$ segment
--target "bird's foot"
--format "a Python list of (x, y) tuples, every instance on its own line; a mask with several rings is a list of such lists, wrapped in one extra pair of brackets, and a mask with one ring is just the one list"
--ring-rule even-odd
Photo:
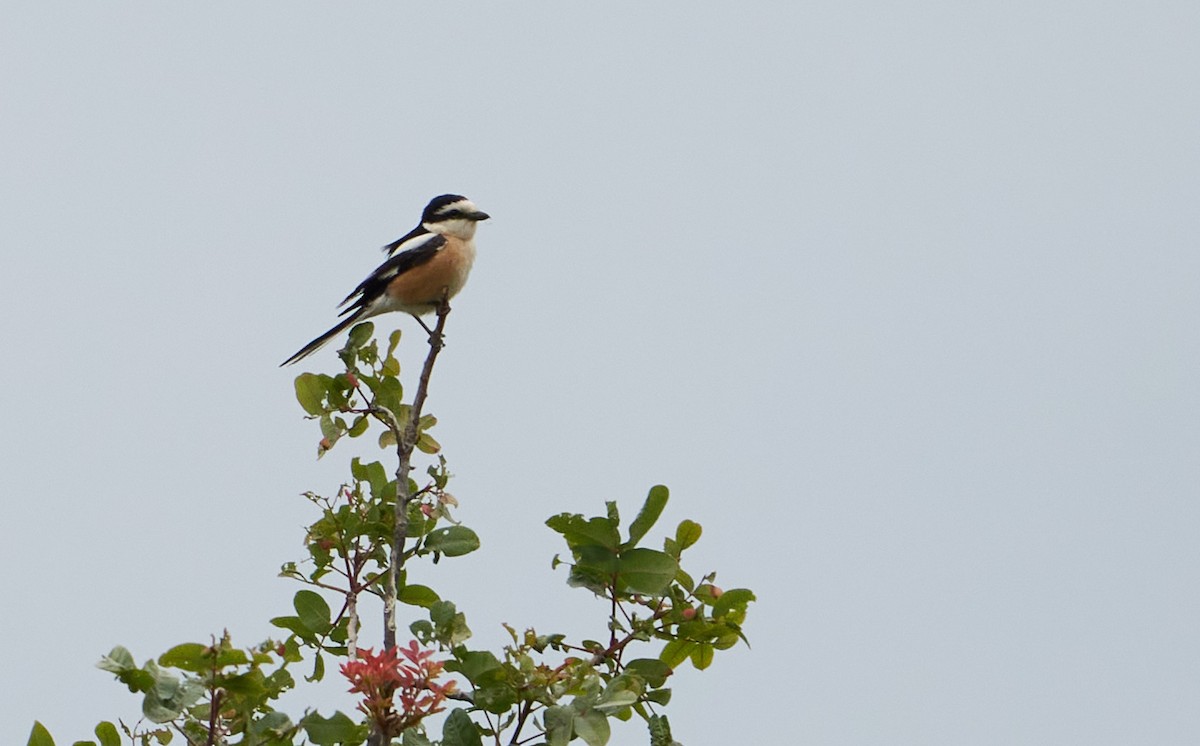
[(427, 333), (429, 342), (431, 346), (444, 347), (444, 335), (440, 334), (436, 329), (432, 328), (428, 325), (418, 316), (413, 313), (413, 318), (418, 322)]

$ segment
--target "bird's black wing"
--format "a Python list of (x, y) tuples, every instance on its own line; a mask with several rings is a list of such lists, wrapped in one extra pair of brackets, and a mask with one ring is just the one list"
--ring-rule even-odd
[(419, 225), (408, 233), (392, 242), (382, 247), (381, 250), (389, 255), (394, 253), (399, 247), (410, 240), (431, 233), (423, 225)]
[[(431, 260), (442, 248), (446, 243), (446, 239), (440, 235), (426, 232), (426, 237), (414, 246), (394, 255), (378, 267), (343, 300), (340, 306), (349, 306), (342, 311), (340, 315), (346, 315), (366, 306), (380, 296), (391, 281), (396, 277)], [(406, 237), (396, 245), (411, 239)]]

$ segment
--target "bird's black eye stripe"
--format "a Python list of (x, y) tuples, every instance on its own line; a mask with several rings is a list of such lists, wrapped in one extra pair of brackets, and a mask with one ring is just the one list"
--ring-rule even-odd
[(423, 222), (428, 222), (443, 219), (449, 219), (455, 216), (450, 214), (458, 209), (454, 207), (457, 204), (468, 203), (467, 199), (461, 195), (451, 194), (446, 194), (433, 198), (423, 212)]

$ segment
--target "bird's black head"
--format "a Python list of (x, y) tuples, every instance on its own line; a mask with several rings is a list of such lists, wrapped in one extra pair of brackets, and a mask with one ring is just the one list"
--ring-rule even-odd
[(481, 221), (488, 219), (489, 215), (479, 210), (470, 200), (463, 196), (454, 194), (445, 194), (433, 198), (424, 209), (421, 220), (422, 224), (435, 224), (453, 220)]

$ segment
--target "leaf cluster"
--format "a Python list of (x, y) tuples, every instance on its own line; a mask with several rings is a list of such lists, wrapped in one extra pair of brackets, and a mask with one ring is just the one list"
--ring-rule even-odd
[[(578, 514), (563, 513), (548, 520), (546, 524), (563, 536), (573, 556), (568, 577), (569, 585), (585, 588), (612, 601), (613, 608), (624, 613), (614, 614), (609, 626), (625, 635), (621, 641), (658, 639), (667, 641), (658, 658), (672, 669), (689, 659), (697, 669), (708, 668), (716, 650), (728, 649), (744, 638), (741, 626), (754, 595), (748, 589), (723, 590), (713, 584), (715, 573), (704, 575), (698, 584), (680, 564), (684, 551), (695, 544), (703, 534), (701, 525), (686, 519), (678, 524), (673, 537), (664, 538), (662, 551), (638, 546), (660, 517), (670, 494), (665, 486), (653, 486), (624, 540), (620, 535), (620, 518), (616, 502), (606, 503), (606, 515), (586, 518)], [(596, 653), (601, 659), (619, 654), (623, 649), (610, 647)]]
[[(146, 744), (168, 744), (178, 735), (188, 744), (208, 743), (217, 722), (225, 738), (240, 736), (242, 743), (281, 746), (293, 744), (296, 736), (308, 725), (306, 718), (295, 724), (285, 713), (273, 709), (272, 702), (296, 685), (288, 666), (302, 659), (295, 642), (267, 641), (253, 648), (241, 649), (234, 647), (227, 632), (208, 644), (184, 643), (139, 666), (126, 648), (118, 646), (100, 660), (97, 667), (113, 674), (133, 692), (142, 694), (142, 716), (152, 726), (133, 729), (121, 722), (121, 729), (131, 742)], [(102, 746), (114, 744), (115, 726), (103, 723), (96, 730)]]
[(322, 437), (318, 444), (318, 457), (323, 456), (344, 436), (355, 438), (366, 434), (373, 419), (383, 423), (384, 427), (379, 436), (379, 447), (395, 446), (399, 440), (411, 437), (416, 448), (426, 454), (436, 454), (442, 447), (427, 431), (436, 424), (436, 418), (429, 416), (419, 418), (413, 433), (408, 430), (412, 406), (404, 401), (404, 388), (400, 380), (400, 365), (395, 353), (402, 337), (399, 329), (391, 333), (385, 351), (381, 353), (377, 341), (373, 339), (374, 325), (369, 321), (352, 327), (346, 346), (338, 352), (346, 367), (345, 371), (336, 375), (304, 373), (295, 378), (295, 391), (297, 400), (310, 418), (317, 419)]
[[(480, 549), (479, 535), (452, 515), (458, 501), (446, 490), (452, 477), (438, 443), (429, 434), (437, 419), (419, 414), (429, 361), (413, 404), (405, 400), (396, 353), (401, 336), (394, 332), (381, 352), (369, 322), (354, 327), (340, 355), (346, 369), (335, 375), (303, 373), (295, 381), (296, 400), (320, 429), (319, 457), (343, 438), (364, 436), (372, 422), (380, 424), (379, 447), (398, 456), (401, 466), (391, 473), (381, 460), (352, 459), (349, 478), (333, 496), (305, 493), (317, 514), (304, 533), (305, 558), (284, 564), (280, 574), (305, 585), (293, 595), (291, 610), (270, 621), (288, 636), (246, 649), (234, 648), (227, 633), (206, 643), (184, 643), (139, 666), (126, 648), (116, 647), (97, 664), (142, 697), (142, 724), (101, 723), (95, 731), (99, 746), (117, 746), (122, 733), (134, 745), (168, 744), (178, 737), (188, 746), (275, 746), (316, 745), (480, 746), (484, 743), (606, 746), (611, 740), (612, 720), (643, 719), (653, 746), (675, 746), (664, 710), (671, 700), (670, 678), (684, 662), (701, 671), (712, 664), (715, 654), (746, 639), (741, 629), (754, 594), (745, 588), (721, 590), (712, 571), (697, 577), (684, 568), (685, 552), (702, 538), (701, 525), (684, 519), (658, 545), (645, 542), (670, 500), (666, 486), (652, 487), (634, 519), (624, 528), (615, 501), (599, 517), (563, 512), (545, 521), (565, 541), (565, 553), (553, 559), (553, 567), (567, 566), (566, 583), (603, 599), (605, 611), (589, 634), (546, 633), (504, 625), (512, 641), (497, 651), (473, 648), (466, 615), (431, 586), (409, 581), (409, 573)], [(445, 657), (428, 668), (453, 674), (458, 680), (438, 685), (440, 693), (462, 705), (445, 713), (437, 740), (423, 718), (401, 719), (395, 730), (338, 711), (327, 717), (310, 710), (295, 720), (274, 708), (277, 698), (296, 685), (291, 668), (310, 660), (306, 681), (324, 680), (327, 658), (364, 674), (366, 663), (355, 663), (364, 602), (384, 611), (385, 626), (403, 608), (410, 613), (409, 629), (415, 641)], [(421, 484), (412, 479), (408, 460), (414, 448), (434, 457)], [(48, 732), (35, 723), (29, 746), (54, 746)]]

